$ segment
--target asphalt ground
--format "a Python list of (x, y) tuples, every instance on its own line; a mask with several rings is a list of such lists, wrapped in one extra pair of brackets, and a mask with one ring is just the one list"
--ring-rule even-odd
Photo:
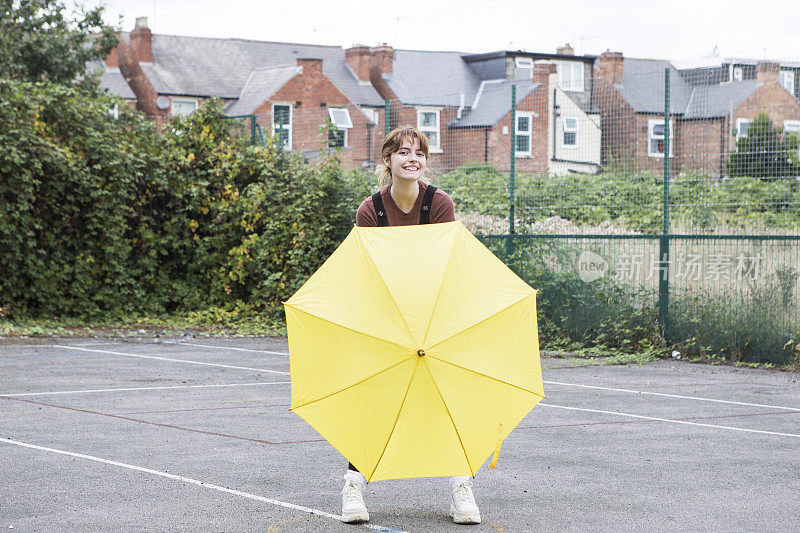
[(346, 531), (428, 532), (577, 531), (798, 531), (800, 527), (800, 375), (793, 373), (660, 361), (642, 366), (596, 366), (577, 360), (543, 359), (546, 398), (504, 442), (496, 470), (480, 470), (474, 488), (484, 523), (472, 526), (453, 525), (449, 517), (449, 488), (445, 478), (370, 482), (365, 494), (372, 521), (362, 525), (345, 525), (338, 520), (345, 460), (300, 418), (288, 411), (290, 395), (286, 339), (183, 339), (164, 341), (107, 341), (91, 339), (0, 341), (0, 530), (20, 532), (197, 531), (251, 532)]

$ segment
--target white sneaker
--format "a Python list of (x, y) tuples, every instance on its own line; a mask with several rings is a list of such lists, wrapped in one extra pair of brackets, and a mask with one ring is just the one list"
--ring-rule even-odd
[(348, 523), (362, 522), (369, 520), (369, 515), (363, 499), (363, 492), (365, 488), (366, 481), (362, 474), (348, 470), (344, 477), (345, 483), (342, 493), (342, 512), (343, 522)]
[(451, 517), (455, 523), (462, 524), (477, 524), (481, 522), (478, 506), (476, 504), (472, 490), (472, 481), (469, 479), (453, 484), (452, 490), (452, 500), (450, 510)]

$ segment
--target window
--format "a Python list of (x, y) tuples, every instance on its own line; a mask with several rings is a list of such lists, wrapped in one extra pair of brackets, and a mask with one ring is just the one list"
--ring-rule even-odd
[(367, 108), (360, 108), (361, 110), (373, 125), (377, 125), (379, 121), (379, 115), (377, 109)]
[(584, 92), (584, 66), (582, 62), (557, 62), (558, 85), (565, 91), (580, 92)]
[(795, 75), (794, 71), (784, 70), (780, 70), (779, 77), (780, 85), (784, 87), (790, 94), (794, 95)]
[(282, 149), (291, 150), (292, 144), (292, 108), (291, 104), (273, 104), (273, 134), (278, 136)]
[(425, 109), (418, 109), (418, 129), (427, 135), (429, 142), (431, 151), (441, 151), (439, 119), (440, 121), (439, 110)]
[(348, 108), (328, 108), (329, 115), (332, 126), (328, 132), (328, 146), (334, 148), (339, 148), (347, 146), (347, 138), (348, 130), (353, 127), (352, 121), (349, 112)]
[(186, 116), (199, 108), (199, 104), (197, 99), (193, 99), (173, 98), (171, 105), (171, 114), (174, 116)]
[(577, 147), (577, 140), (578, 122), (577, 118), (571, 117), (566, 117), (563, 122), (563, 147)]
[(742, 81), (743, 77), (743, 72), (742, 67), (734, 67), (732, 73), (733, 71), (733, 80), (736, 81)]
[(531, 144), (532, 118), (533, 113), (518, 112), (516, 116), (515, 149), (515, 154), (517, 157), (522, 156), (528, 156), (532, 155)]
[(800, 133), (800, 120), (784, 120), (784, 132), (789, 133)]
[(736, 122), (736, 139), (738, 140), (741, 138), (747, 137), (748, 128), (752, 121), (752, 119), (738, 118)]
[(534, 66), (533, 59), (531, 58), (518, 57), (514, 59), (515, 63), (515, 79), (531, 79)]
[[(665, 131), (664, 120), (654, 119), (648, 120), (648, 155), (651, 157), (664, 157), (665, 139)], [(674, 156), (673, 148), (674, 130), (674, 123), (670, 119), (669, 128), (669, 149), (670, 157)]]

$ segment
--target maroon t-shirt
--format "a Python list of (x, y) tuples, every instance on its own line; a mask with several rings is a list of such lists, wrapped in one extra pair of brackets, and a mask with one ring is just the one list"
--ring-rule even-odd
[[(409, 213), (405, 213), (397, 206), (390, 193), (390, 185), (382, 188), (380, 192), (387, 218), (388, 226), (419, 225), (421, 204), (428, 185), (418, 179), (419, 191), (415, 204)], [(455, 213), (453, 200), (448, 194), (440, 189), (436, 189), (431, 205), (430, 223), (437, 223), (451, 222), (455, 220)], [(373, 202), (371, 197), (367, 197), (360, 205), (356, 214), (356, 225), (363, 227), (378, 227), (378, 221)]]

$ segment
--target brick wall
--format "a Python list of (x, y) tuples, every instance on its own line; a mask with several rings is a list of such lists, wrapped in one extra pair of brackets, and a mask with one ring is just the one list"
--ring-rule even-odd
[(691, 120), (681, 121), (675, 127), (680, 129), (681, 134), (678, 142), (673, 144), (677, 156), (673, 159), (676, 168), (685, 173), (692, 172), (708, 176), (719, 177), (725, 173), (725, 161), (727, 153), (728, 125), (728, 118), (715, 118), (706, 120)]
[(380, 120), (378, 126), (372, 126), (369, 120), (347, 96), (343, 93), (322, 73), (322, 60), (309, 58), (296, 60), (304, 70), (293, 78), (254, 111), (262, 128), (266, 134), (272, 134), (273, 126), (272, 108), (274, 104), (292, 104), (292, 150), (320, 150), (327, 145), (327, 133), (321, 129), (326, 120), (330, 119), (328, 107), (348, 108), (353, 125), (347, 132), (347, 146), (338, 152), (338, 156), (344, 165), (350, 167), (360, 166), (367, 162), (376, 160), (383, 136), (383, 112), (379, 111)]

